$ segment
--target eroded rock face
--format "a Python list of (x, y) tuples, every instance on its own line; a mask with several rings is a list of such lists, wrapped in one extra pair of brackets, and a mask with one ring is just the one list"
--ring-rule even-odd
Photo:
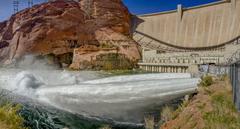
[(66, 54), (67, 53), (73, 53), (71, 68), (78, 69), (85, 62), (95, 62), (100, 54), (101, 55), (112, 53), (115, 54), (117, 53), (125, 55), (131, 62), (136, 62), (140, 57), (137, 44), (130, 38), (130, 15), (127, 8), (122, 4), (121, 0), (82, 0), (79, 2), (58, 0), (56, 1), (37, 5), (29, 9), (26, 9), (14, 15), (7, 21), (0, 23), (0, 62), (4, 64), (12, 63), (16, 60), (27, 54), (42, 55), (53, 55), (57, 56)]

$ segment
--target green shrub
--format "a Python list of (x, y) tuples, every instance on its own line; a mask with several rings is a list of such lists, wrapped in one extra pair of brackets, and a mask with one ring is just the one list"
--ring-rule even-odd
[(103, 69), (106, 70), (113, 70), (114, 68), (113, 63), (108, 61), (109, 62), (105, 62), (103, 66)]
[(201, 79), (200, 85), (206, 87), (207, 87), (213, 84), (213, 80), (212, 76), (206, 75), (207, 76), (203, 76)]
[(220, 76), (220, 81), (224, 81), (228, 80), (228, 75), (226, 74)]
[(144, 117), (145, 125), (145, 129), (154, 129), (155, 121), (154, 120), (154, 116), (150, 115)]
[(208, 129), (240, 129), (240, 117), (232, 101), (232, 96), (225, 92), (223, 93), (219, 93), (212, 96), (211, 95), (211, 99), (213, 104), (213, 111), (205, 113), (203, 117), (206, 122), (208, 123), (205, 128)]
[(14, 106), (10, 104), (6, 104), (0, 107), (0, 129), (26, 129), (28, 128), (24, 128), (23, 125), (24, 119), (18, 115), (18, 112), (21, 107), (18, 105), (16, 105)]
[(190, 101), (188, 100), (184, 100), (173, 113), (172, 119), (174, 119), (187, 107)]
[(163, 108), (161, 112), (161, 120), (165, 121), (165, 122), (173, 119), (174, 115), (174, 111), (173, 108), (172, 108), (168, 106), (167, 106)]
[(110, 129), (112, 128), (108, 125), (104, 125), (104, 126), (99, 129)]
[(109, 53), (107, 54), (101, 54), (97, 56), (96, 60), (97, 61), (93, 63), (97, 66), (95, 66), (97, 70), (125, 70), (132, 69), (134, 67), (134, 63), (130, 60), (123, 54), (115, 53)]

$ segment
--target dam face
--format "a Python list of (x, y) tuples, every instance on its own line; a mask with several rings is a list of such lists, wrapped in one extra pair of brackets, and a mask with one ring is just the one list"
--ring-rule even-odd
[(206, 5), (185, 9), (180, 6), (179, 5), (178, 10), (174, 11), (152, 14), (143, 15), (137, 16), (140, 23), (136, 26), (136, 31), (149, 36), (156, 39), (169, 44), (181, 47), (190, 48), (195, 48), (216, 46), (220, 45), (229, 41), (239, 36), (240, 34), (240, 0), (232, 0), (231, 2), (223, 1)]
[(132, 27), (133, 37), (142, 47), (142, 61), (139, 63), (140, 67), (148, 71), (163, 72), (187, 72), (191, 71), (189, 67), (192, 66), (198, 66), (202, 64), (214, 64), (219, 65), (228, 63), (233, 54), (240, 49), (240, 0), (227, 0), (208, 4), (189, 8), (184, 8), (179, 4), (177, 10), (152, 14), (140, 15), (133, 18), (133, 25)]

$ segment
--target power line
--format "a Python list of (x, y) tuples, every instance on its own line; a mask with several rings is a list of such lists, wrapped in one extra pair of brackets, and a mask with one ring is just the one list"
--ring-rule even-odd
[(13, 9), (14, 13), (17, 13), (19, 10), (19, 0), (13, 0), (13, 7), (14, 11)]
[(33, 0), (28, 0), (28, 6), (29, 8), (33, 6)]
[[(13, 12), (16, 13), (19, 11), (19, 3), (20, 5), (19, 0), (13, 0)], [(28, 0), (28, 8), (32, 7), (33, 5), (33, 0)]]

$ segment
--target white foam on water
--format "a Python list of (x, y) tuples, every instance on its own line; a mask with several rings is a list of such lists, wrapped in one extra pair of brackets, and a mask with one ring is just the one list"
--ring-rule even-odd
[(12, 89), (16, 92), (19, 93), (26, 95), (29, 95), (33, 93), (38, 88), (43, 85), (45, 84), (41, 81), (41, 79), (40, 78), (36, 78), (33, 74), (29, 72), (23, 71), (16, 75), (15, 80), (14, 78), (14, 82), (13, 80), (11, 84), (10, 82), (10, 86), (14, 87), (16, 89)]
[(120, 76), (112, 77), (101, 79), (86, 81), (83, 83), (90, 84), (98, 84), (109, 83), (126, 82), (133, 81), (150, 80), (161, 80), (166, 79), (183, 78), (190, 78), (191, 76), (190, 74), (186, 73), (162, 73), (160, 74), (152, 74), (130, 75)]
[[(70, 86), (62, 86), (52, 87), (48, 88), (48, 87), (38, 89), (37, 94), (43, 96), (45, 96), (49, 94), (57, 94), (61, 95), (78, 96), (79, 98), (79, 102), (81, 101), (98, 102), (107, 102), (111, 103), (118, 102), (118, 100), (125, 101), (131, 101), (131, 98), (141, 98), (154, 97), (154, 96), (165, 92), (174, 91), (180, 89), (190, 88), (194, 88), (198, 81), (198, 79), (193, 79), (187, 78), (189, 79), (180, 79), (168, 80), (170, 79), (162, 80), (151, 80), (147, 81), (147, 80), (132, 82), (111, 83), (101, 84), (86, 84), (83, 82), (82, 84)], [(85, 97), (89, 98), (88, 100), (84, 100), (83, 98), (87, 98)], [(107, 101), (108, 99), (113, 101)]]
[(131, 75), (102, 78), (93, 72), (75, 72), (52, 70), (54, 71), (44, 70), (36, 70), (24, 71), (17, 69), (12, 69), (10, 70), (0, 70), (0, 86), (3, 88), (31, 98), (45, 103), (54, 107), (75, 113), (111, 118), (117, 121), (126, 122), (139, 122), (142, 118), (144, 108), (154, 104), (159, 104), (165, 101), (176, 98), (184, 94), (192, 92), (196, 89), (199, 79), (195, 78), (191, 78), (190, 74), (169, 73), (151, 74)]

